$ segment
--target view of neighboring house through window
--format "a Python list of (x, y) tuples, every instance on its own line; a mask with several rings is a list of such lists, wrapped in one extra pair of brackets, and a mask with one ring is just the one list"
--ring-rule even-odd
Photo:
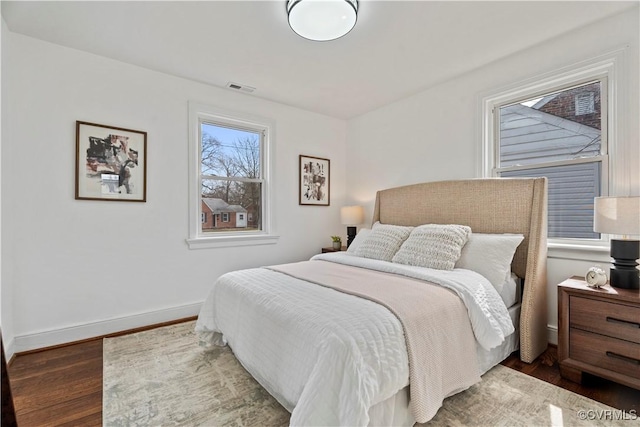
[(201, 232), (205, 233), (222, 232), (241, 232), (262, 230), (262, 196), (263, 176), (262, 167), (263, 132), (256, 129), (237, 127), (222, 122), (202, 121), (200, 125), (201, 148), (200, 152), (201, 166), (200, 176), (202, 225)]
[(598, 80), (509, 103), (504, 103), (496, 108), (497, 118), (497, 150), (494, 174), (503, 177), (547, 177), (549, 186), (548, 237), (556, 238), (600, 239), (600, 234), (593, 232), (593, 209), (594, 197), (600, 196), (606, 182), (605, 174), (607, 157), (606, 130), (606, 80)]

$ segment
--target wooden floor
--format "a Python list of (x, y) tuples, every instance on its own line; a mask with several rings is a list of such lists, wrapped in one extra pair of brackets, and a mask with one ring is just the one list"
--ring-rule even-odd
[[(42, 426), (102, 426), (102, 340), (94, 340), (35, 353), (19, 355), (9, 364), (9, 375), (19, 427)], [(501, 364), (619, 409), (640, 413), (640, 390), (636, 390), (594, 377), (586, 377), (582, 386), (560, 378), (557, 362), (556, 347), (552, 347), (532, 364), (521, 363), (516, 353), (512, 355)]]

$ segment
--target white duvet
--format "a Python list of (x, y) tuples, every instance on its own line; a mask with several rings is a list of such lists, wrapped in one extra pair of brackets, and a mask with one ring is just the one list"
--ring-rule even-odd
[[(291, 413), (291, 425), (337, 425), (364, 426), (369, 423), (369, 411), (371, 407), (393, 396), (408, 384), (409, 371), (406, 347), (402, 327), (398, 319), (384, 307), (374, 302), (310, 283), (264, 268), (227, 273), (215, 283), (202, 308), (195, 328), (207, 344), (228, 343), (243, 366)], [(473, 272), (461, 269), (449, 272), (411, 267), (355, 257), (345, 253), (318, 255), (312, 259), (337, 262), (388, 272), (394, 272), (440, 284), (458, 292), (466, 305), (477, 340), (485, 348), (495, 347), (514, 329), (505, 306), (497, 293), (485, 278)]]
[(475, 337), (478, 342), (485, 350), (489, 350), (501, 344), (507, 336), (515, 331), (507, 309), (497, 291), (485, 277), (473, 271), (464, 269), (441, 270), (411, 266), (354, 256), (348, 253), (330, 253), (313, 256), (311, 260), (324, 260), (389, 273), (397, 274), (434, 283), (452, 290), (461, 298), (467, 308)]

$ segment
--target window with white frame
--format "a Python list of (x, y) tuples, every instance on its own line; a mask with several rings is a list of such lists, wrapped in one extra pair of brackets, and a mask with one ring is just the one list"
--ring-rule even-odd
[(602, 236), (593, 231), (593, 209), (594, 197), (608, 194), (609, 182), (609, 126), (613, 109), (609, 109), (612, 80), (615, 61), (606, 60), (532, 81), (483, 98), (484, 130), (483, 164), (485, 176), (506, 177), (548, 177), (548, 238), (553, 239), (572, 239), (584, 242), (588, 240), (599, 241)]
[[(273, 243), (277, 236), (269, 235), (269, 176), (270, 146), (273, 124), (268, 120), (220, 110), (216, 108), (190, 103), (189, 107), (190, 123), (190, 192), (191, 196), (190, 207), (191, 217), (200, 217), (200, 222), (190, 221), (190, 247), (218, 246), (222, 243), (227, 246)], [(203, 212), (211, 212), (213, 221), (202, 221)], [(246, 212), (249, 217), (249, 221), (231, 221), (231, 216), (243, 218)]]

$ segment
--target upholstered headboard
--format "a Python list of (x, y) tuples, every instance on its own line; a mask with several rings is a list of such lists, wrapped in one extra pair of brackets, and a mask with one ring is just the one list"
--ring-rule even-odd
[(524, 240), (517, 249), (512, 264), (512, 271), (524, 280), (520, 325), (520, 354), (523, 361), (531, 363), (547, 348), (546, 260), (547, 254), (547, 178), (493, 178), (422, 183), (378, 191), (375, 204), (373, 222), (410, 226), (432, 223), (441, 224), (460, 224), (470, 226), (474, 233), (516, 233), (524, 235)]

